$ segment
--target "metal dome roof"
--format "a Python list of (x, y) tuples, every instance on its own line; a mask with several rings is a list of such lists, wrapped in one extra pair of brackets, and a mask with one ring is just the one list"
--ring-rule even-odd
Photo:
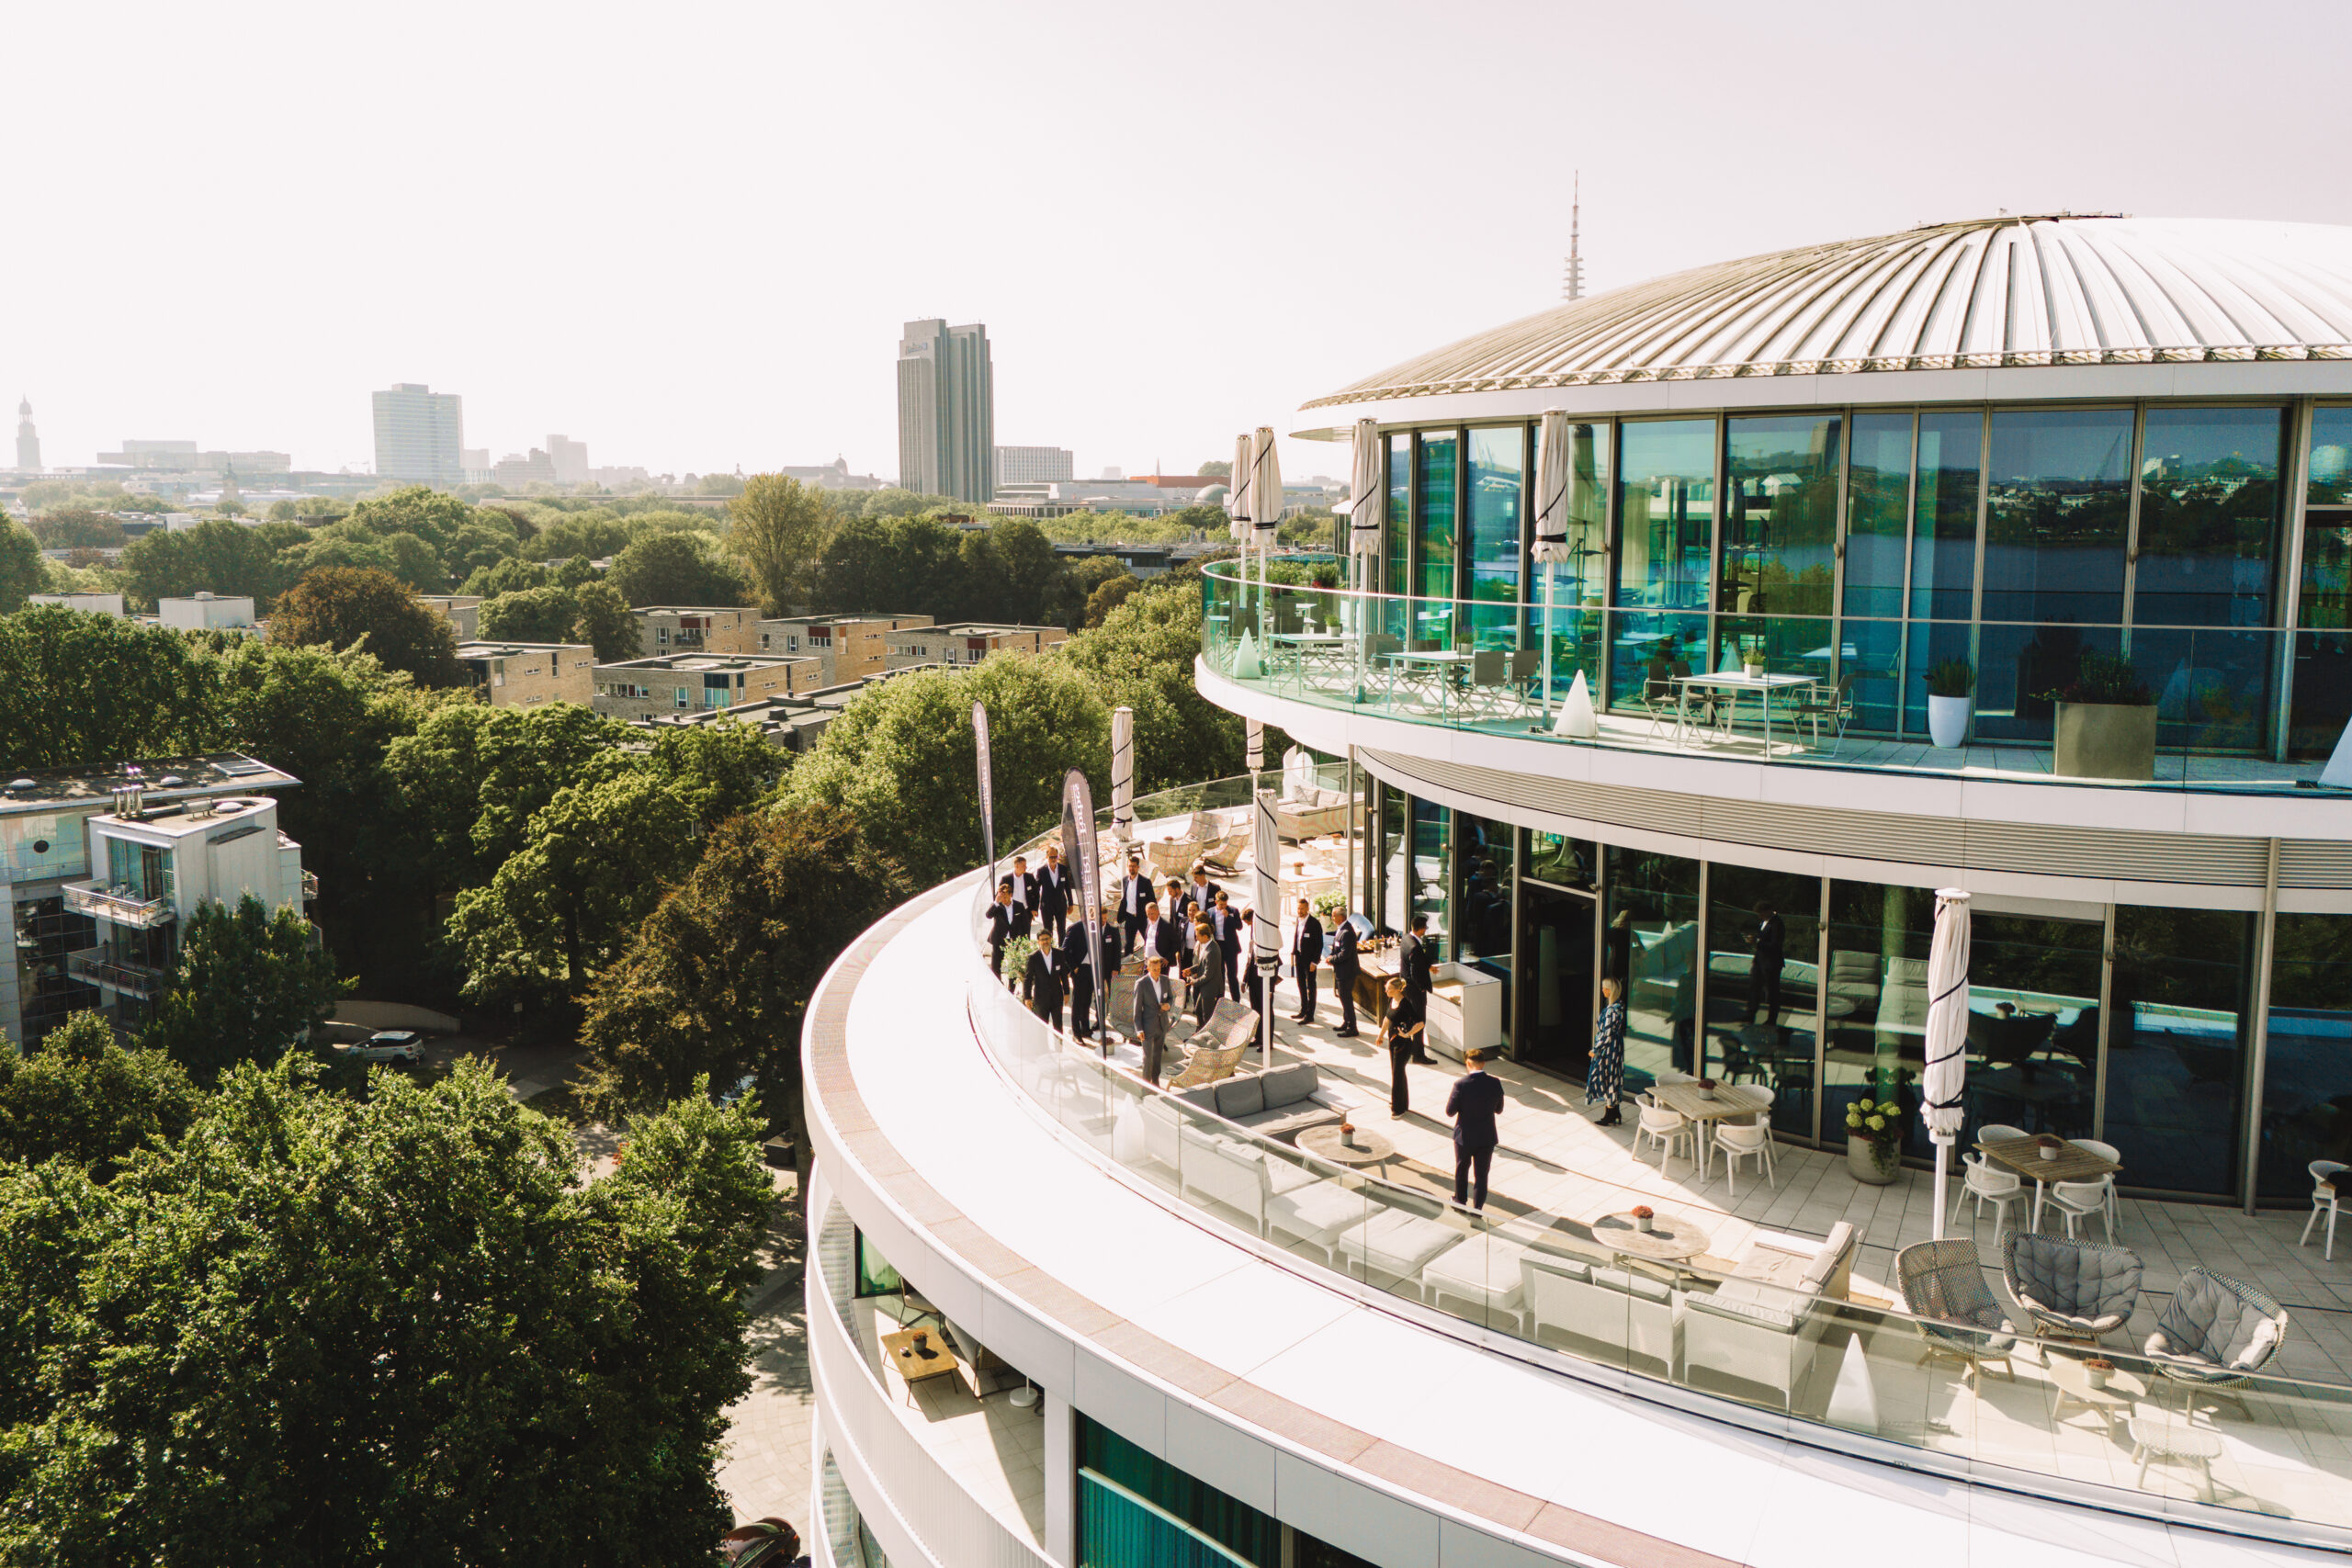
[(1571, 302), (1423, 355), (1304, 405), (1307, 408), (1451, 393), (1640, 381), (1881, 371), (2269, 359), (2352, 359), (2352, 227), (2228, 220), (2175, 220), (2068, 216), (2008, 218), (1924, 226), (1899, 233), (1812, 246), (1706, 266)]

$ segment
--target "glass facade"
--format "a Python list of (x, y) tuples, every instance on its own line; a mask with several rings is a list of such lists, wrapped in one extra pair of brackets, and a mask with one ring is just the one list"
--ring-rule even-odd
[(1078, 1415), (1078, 1560), (1082, 1568), (1370, 1568), (1363, 1560), (1295, 1529), (1190, 1475), (1082, 1414)]
[(1827, 616), (1832, 606), (1841, 453), (1841, 416), (1833, 414), (1739, 417), (1726, 420), (1724, 502), (1720, 567), (1724, 609), (1742, 615)]
[(2133, 419), (2132, 410), (1995, 410), (1991, 421), (1982, 615), (1984, 620), (2017, 623), (2118, 624), (2122, 620)]
[(1975, 412), (1935, 411), (1918, 415), (1914, 497), (1914, 528), (1911, 551), (1910, 615), (1916, 619), (1966, 621), (1974, 614), (1975, 552), (1982, 471), (1983, 413)]
[(1455, 558), (1457, 545), (1455, 511), (1459, 440), (1453, 434), (1425, 434), (1419, 439), (1413, 512), (1413, 592), (1416, 597), (1411, 624), (1412, 645), (1437, 649), (1450, 648), (1454, 640)]
[(1701, 862), (1611, 846), (1604, 853), (1602, 975), (1619, 980), (1626, 1005), (1625, 1085), (1628, 1094), (1648, 1088), (1662, 1069), (1693, 1072), (1693, 1040), (1697, 1007)]
[(1624, 606), (1706, 609), (1713, 546), (1715, 458), (1715, 421), (1705, 419), (1628, 423), (1622, 425), (1617, 500), (1619, 520), (1614, 570), (1614, 604)]
[(1384, 542), (1384, 590), (1394, 594), (1408, 592), (1408, 550), (1410, 536), (1413, 436), (1408, 433), (1393, 434), (1388, 441), (1386, 525)]
[(2310, 1161), (2324, 1159), (2352, 1166), (2352, 914), (2279, 914), (2277, 919), (2263, 1077), (2257, 1188), (2265, 1200), (2296, 1202), (2311, 1193)]
[(1904, 607), (1914, 414), (1857, 413), (1849, 480), (1843, 612), (1848, 617), (1900, 618)]
[(1778, 1131), (1811, 1137), (1811, 1081), (1820, 1026), (1820, 881), (1815, 878), (1717, 863), (1708, 865), (1705, 1074), (1731, 1082), (1763, 1084), (1774, 1089), (1773, 1124)]
[(1467, 590), (1472, 623), (1465, 634), (1482, 646), (1512, 647), (1520, 632), (1518, 606), (1522, 598), (1522, 517), (1527, 485), (1528, 437), (1525, 426), (1476, 427), (1467, 432), (1467, 482), (1465, 507)]

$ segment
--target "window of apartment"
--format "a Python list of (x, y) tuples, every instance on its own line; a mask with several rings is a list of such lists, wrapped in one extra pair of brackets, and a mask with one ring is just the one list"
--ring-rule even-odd
[(656, 630), (656, 637), (657, 646), (667, 646), (671, 641), (671, 629), (665, 626), (657, 626)]
[(680, 687), (674, 689), (674, 706), (680, 710), (685, 710), (692, 705), (689, 688)]

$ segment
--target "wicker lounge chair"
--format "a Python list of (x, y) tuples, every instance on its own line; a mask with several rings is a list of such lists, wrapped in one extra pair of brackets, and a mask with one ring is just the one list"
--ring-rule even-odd
[(2098, 1343), (2104, 1335), (2124, 1327), (2134, 1310), (2143, 1274), (2143, 1259), (2131, 1249), (2013, 1230), (2004, 1240), (2004, 1280), (2012, 1296), (2032, 1317), (2036, 1332), (2046, 1337)]
[(1985, 1283), (1973, 1240), (1951, 1239), (1914, 1244), (1898, 1254), (1897, 1270), (1905, 1310), (1923, 1321), (1916, 1324), (1926, 1344), (1919, 1360), (1940, 1355), (1965, 1362), (1964, 1382), (1975, 1390), (1983, 1366), (1996, 1362), (2013, 1382), (2015, 1374), (2008, 1359), (2016, 1345), (2016, 1328), (2005, 1316)]
[(2243, 1397), (2228, 1391), (2241, 1386), (2274, 1355), (2288, 1331), (2289, 1314), (2268, 1293), (2243, 1281), (2199, 1268), (2187, 1273), (2143, 1348), (2158, 1371), (2173, 1382), (2221, 1394), (2245, 1409)]

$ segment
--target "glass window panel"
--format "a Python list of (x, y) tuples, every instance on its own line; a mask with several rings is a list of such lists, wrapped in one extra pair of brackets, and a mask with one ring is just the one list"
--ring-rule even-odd
[[(1979, 1126), (1994, 1122), (2067, 1137), (2092, 1136), (2103, 926), (2099, 923), (1979, 913), (1972, 920), (1966, 1114), (1960, 1147), (1972, 1147)], [(1914, 1141), (1925, 1142), (1915, 1125)]]
[(1699, 609), (1707, 607), (1713, 513), (1714, 423), (1712, 419), (1631, 423), (1620, 426), (1618, 548), (1614, 558), (1615, 603), (1623, 606)]
[(1849, 465), (1843, 613), (1849, 616), (1899, 617), (1903, 615), (1905, 558), (1912, 458), (1913, 416), (1908, 414), (1860, 413), (1854, 419), (1853, 448)]
[[(1929, 889), (1841, 881), (1831, 886), (1827, 996), (1830, 999), (1824, 1055), (1821, 1126), (1826, 1146), (1843, 1147), (1846, 1109), (1857, 1099), (1894, 1100), (1917, 1111), (1915, 1078), (1923, 1066), (1927, 961), (1932, 942), (1935, 900)], [(1913, 1116), (1906, 1123), (1905, 1152), (1916, 1156), (1931, 1156), (1933, 1147)]]
[[(1283, 1560), (1280, 1523), (1124, 1438), (1091, 1418), (1079, 1416), (1078, 1465), (1209, 1537), (1234, 1558), (1260, 1568), (1278, 1568)], [(1214, 1562), (1216, 1557), (1181, 1558), (1171, 1554), (1199, 1546), (1114, 1493), (1095, 1493), (1101, 1507), (1091, 1507), (1080, 1521), (1080, 1561), (1123, 1568), (1182, 1561)]]
[(1923, 412), (1919, 418), (1915, 491), (1910, 614), (1917, 618), (1964, 620), (1973, 616), (1978, 503), (1982, 466), (1983, 415), (1975, 412)]
[(1662, 1068), (1690, 1071), (1696, 1001), (1699, 862), (1610, 846), (1606, 852), (1606, 923), (1603, 934), (1603, 976), (1616, 977), (1626, 989), (1625, 1091), (1629, 1095), (1650, 1087)]
[[(2120, 656), (2120, 628), (2067, 624), (2028, 626), (1985, 624), (1980, 628), (1973, 734), (1979, 739), (2049, 741), (2053, 736), (2054, 706), (2050, 694), (2079, 678), (2085, 651)], [(1924, 628), (1915, 626), (1911, 683), (1918, 698), (1919, 728), (1925, 729), (1925, 674), (1934, 660), (1962, 652), (1965, 627), (1948, 628), (1963, 636), (1945, 638), (1933, 650), (1922, 650), (1917, 637)]]
[(1835, 414), (1739, 417), (1725, 422), (1726, 491), (1722, 548), (1723, 609), (1740, 614), (1824, 615), (1830, 614), (1842, 420)]
[(1992, 417), (1983, 615), (1986, 621), (2062, 621), (2112, 625), (2121, 620), (2124, 557), (2131, 491), (2132, 410), (1997, 410)]
[(1428, 936), (1436, 945), (1435, 952), (1441, 955), (1447, 951), (1445, 940), (1451, 927), (1448, 893), (1449, 883), (1450, 809), (1415, 797), (1411, 801), (1411, 823), (1409, 874), (1409, 914), (1429, 916)]
[(1388, 487), (1385, 547), (1384, 591), (1394, 595), (1407, 591), (1408, 553), (1410, 536), (1410, 491), (1412, 437), (1408, 433), (1396, 433), (1389, 438), (1387, 470)]
[(1503, 981), (1503, 1019), (1510, 1019), (1513, 969), (1511, 902), (1517, 829), (1509, 824), (1465, 814), (1460, 818), (1455, 892), (1448, 923), (1454, 935), (1453, 957)]
[(1520, 599), (1522, 499), (1526, 486), (1527, 429), (1516, 426), (1471, 429), (1467, 437), (1468, 599), (1501, 607), (1495, 611), (1474, 610), (1472, 634), (1482, 645), (1516, 646), (1517, 618), (1515, 607)]
[(1422, 435), (1419, 446), (1418, 484), (1415, 499), (1415, 596), (1423, 602), (1415, 606), (1413, 637), (1417, 640), (1448, 648), (1452, 645), (1456, 545), (1455, 518), (1458, 439), (1453, 433)]
[(2281, 408), (2150, 408), (2146, 415), (2141, 469), (2142, 495), (2132, 619), (2140, 626), (2267, 626), (2272, 624), (2276, 548), (2280, 513), (2280, 472), (2285, 420)]
[(1809, 1139), (1812, 1135), (1814, 1067), (1820, 987), (1818, 952), (1820, 883), (1816, 878), (1716, 863), (1709, 867), (1706, 1072), (1731, 1082), (1761, 1084), (1775, 1091), (1771, 1120), (1776, 1130)]
[(1676, 614), (1611, 611), (1610, 617), (1612, 643), (1610, 664), (1611, 705), (1617, 710), (1639, 709), (1645, 692), (1670, 705), (1675, 696), (1671, 684), (1675, 677), (1703, 671), (1708, 668), (1708, 618), (1703, 613)]
[[(2328, 756), (2352, 716), (2352, 510), (2313, 510), (2306, 513), (2296, 616), (2295, 665), (2290, 734), (2290, 753), (2298, 757)], [(2344, 416), (2352, 423), (2352, 410), (2319, 410), (2319, 414)], [(2352, 442), (2352, 428), (2340, 433)], [(2314, 468), (2320, 459), (2314, 446)]]
[(2119, 1148), (2128, 1186), (2227, 1196), (2237, 1189), (2249, 1012), (2247, 1002), (2248, 963), (2256, 916), (2240, 912), (2119, 906), (2116, 912), (2114, 966), (2111, 980), (2104, 1140)]
[(898, 1272), (882, 1256), (862, 1231), (854, 1231), (855, 1264), (854, 1297), (863, 1297), (899, 1294), (905, 1287)]
[(2311, 457), (2306, 493), (2308, 506), (2352, 505), (2352, 406), (2322, 406), (2314, 409)]
[(2275, 716), (2274, 675), (2279, 634), (2259, 629), (2197, 628), (2155, 628), (2141, 626), (2132, 635), (2132, 661), (2157, 695), (2159, 748), (2187, 747), (2204, 750), (2267, 749)]
[(1902, 663), (1903, 624), (1895, 620), (1848, 620), (1842, 622), (1841, 670), (1853, 675), (1850, 691), (1854, 707), (1853, 728), (1893, 734), (1899, 727), (1903, 699)]
[(2311, 1191), (2310, 1161), (2324, 1159), (2352, 1165), (2352, 915), (2279, 914), (2277, 919), (2260, 1127), (2259, 1195), (2266, 1200), (2290, 1201), (2307, 1197)]
[(1597, 880), (1596, 845), (1532, 831), (1528, 843), (1529, 869), (1521, 886), (1525, 985), (1511, 1030), (1514, 1059), (1581, 1080), (1588, 1071), (1597, 981), (1597, 908), (1592, 897), (1559, 890), (1564, 886), (1593, 887)]

